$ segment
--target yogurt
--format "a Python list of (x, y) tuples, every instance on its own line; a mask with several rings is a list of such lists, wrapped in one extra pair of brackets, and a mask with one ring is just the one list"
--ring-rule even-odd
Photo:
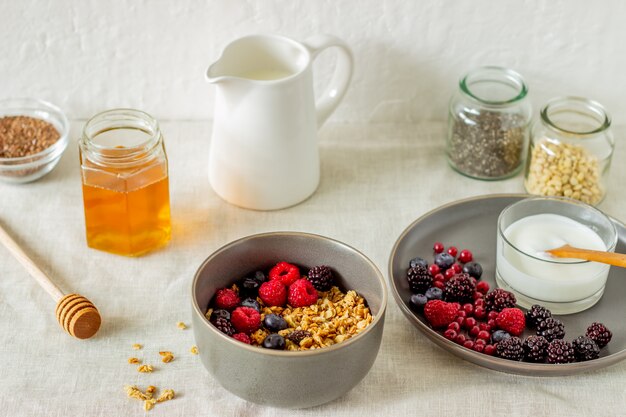
[[(502, 233), (498, 233), (497, 256), (497, 276), (513, 290), (537, 302), (568, 303), (582, 301), (594, 296), (598, 297), (591, 305), (602, 295), (609, 271), (609, 265), (572, 259), (555, 258), (545, 251), (567, 244), (577, 247), (602, 251), (606, 251), (607, 247), (602, 238), (593, 230), (587, 226), (566, 216), (546, 213), (526, 216), (510, 224)], [(560, 311), (563, 313), (575, 311)]]

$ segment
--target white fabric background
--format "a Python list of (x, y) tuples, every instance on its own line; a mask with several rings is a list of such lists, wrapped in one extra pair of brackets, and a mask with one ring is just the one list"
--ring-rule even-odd
[[(407, 322), (391, 297), (381, 352), (370, 373), (351, 393), (329, 404), (304, 411), (278, 410), (247, 403), (225, 391), (207, 374), (198, 357), (187, 353), (194, 343), (192, 330), (177, 330), (176, 321), (190, 322), (190, 284), (196, 268), (212, 251), (236, 238), (263, 231), (298, 230), (330, 236), (354, 246), (370, 257), (386, 276), (389, 250), (402, 230), (415, 218), (442, 204), (473, 195), (502, 192), (523, 192), (521, 176), (503, 182), (481, 182), (464, 178), (447, 167), (443, 154), (444, 124), (330, 124), (321, 130), (322, 182), (315, 196), (295, 207), (277, 212), (253, 212), (230, 206), (217, 197), (206, 181), (210, 125), (202, 122), (171, 122), (162, 124), (169, 153), (173, 228), (173, 240), (167, 248), (136, 260), (87, 249), (85, 242), (78, 158), (74, 142), (54, 172), (38, 182), (25, 185), (0, 184), (0, 221), (43, 269), (49, 272), (63, 289), (80, 293), (91, 299), (101, 311), (105, 323), (94, 339), (80, 342), (64, 334), (54, 319), (54, 304), (4, 248), (0, 250), (0, 416), (144, 416), (141, 402), (125, 397), (124, 384), (154, 385), (175, 390), (178, 397), (149, 411), (150, 416), (318, 416), (411, 415), (484, 417), (489, 416), (624, 416), (626, 401), (626, 363), (580, 376), (548, 379), (514, 376), (486, 370), (456, 358), (433, 345)], [(626, 129), (615, 129), (618, 144), (611, 175), (609, 193), (601, 208), (617, 218), (626, 219), (623, 186), (626, 180), (625, 151), (619, 139)], [(140, 374), (125, 361), (134, 354), (159, 368), (152, 374)], [(170, 364), (159, 363), (158, 350), (171, 350), (177, 358)], [(77, 138), (83, 122), (74, 122), (72, 138)], [(146, 346), (139, 352), (130, 349), (134, 342)]]

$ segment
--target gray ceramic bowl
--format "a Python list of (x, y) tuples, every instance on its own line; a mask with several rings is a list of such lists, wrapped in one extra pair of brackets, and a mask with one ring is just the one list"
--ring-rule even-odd
[[(340, 242), (317, 235), (294, 232), (275, 232), (246, 237), (226, 245), (207, 258), (197, 271), (192, 286), (193, 328), (202, 362), (212, 376), (225, 388), (239, 397), (255, 403), (286, 408), (304, 408), (322, 404), (338, 398), (356, 386), (369, 371), (378, 353), (382, 337), (387, 299), (387, 288), (382, 274), (370, 260), (358, 251)], [(336, 273), (340, 287), (355, 290), (366, 299), (375, 319), (363, 332), (348, 340), (326, 348), (307, 351), (277, 351), (246, 345), (220, 332), (204, 316), (209, 302), (217, 289), (232, 285), (235, 280), (259, 269), (268, 269), (279, 261), (292, 262), (306, 268), (323, 264), (331, 266)]]

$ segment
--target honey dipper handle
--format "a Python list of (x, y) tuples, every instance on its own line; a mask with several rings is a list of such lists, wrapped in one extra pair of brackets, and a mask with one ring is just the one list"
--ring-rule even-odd
[(63, 296), (63, 293), (50, 279), (26, 254), (22, 249), (10, 236), (0, 224), (0, 241), (18, 261), (40, 285), (57, 303)]
[(626, 267), (626, 254), (622, 254), (618, 253), (597, 251), (577, 248), (565, 244), (564, 246), (546, 251), (554, 256), (564, 258), (572, 258), (581, 259), (608, 264), (621, 267)]

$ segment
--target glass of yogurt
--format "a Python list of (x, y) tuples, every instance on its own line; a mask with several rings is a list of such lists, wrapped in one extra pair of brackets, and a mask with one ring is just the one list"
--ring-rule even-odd
[(496, 279), (498, 286), (514, 293), (520, 306), (527, 308), (534, 304), (539, 304), (549, 309), (555, 314), (570, 314), (582, 311), (591, 307), (602, 297), (609, 271), (610, 265), (574, 259), (555, 258), (545, 251), (567, 244), (576, 247), (595, 250), (614, 252), (618, 238), (616, 227), (608, 217), (596, 208), (572, 199), (553, 197), (539, 197), (524, 199), (505, 208), (498, 217), (496, 272)]

